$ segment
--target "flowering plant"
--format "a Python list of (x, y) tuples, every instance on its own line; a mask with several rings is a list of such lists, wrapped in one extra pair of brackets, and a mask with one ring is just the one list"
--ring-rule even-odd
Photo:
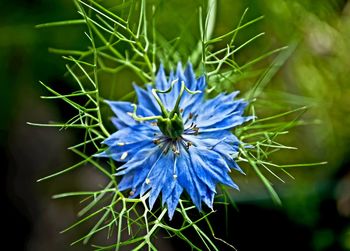
[(196, 79), (192, 66), (189, 62), (184, 73), (179, 63), (175, 76), (171, 74), (167, 80), (162, 65), (156, 77), (155, 89), (149, 84), (145, 90), (133, 85), (139, 102), (138, 106), (127, 102), (107, 101), (116, 116), (113, 121), (118, 130), (103, 142), (109, 146), (107, 150), (97, 155), (101, 157), (110, 157), (117, 161), (126, 161), (126, 163), (117, 169), (116, 175), (124, 175), (117, 187), (120, 191), (131, 189), (130, 194), (133, 198), (144, 195), (149, 189), (149, 206), (151, 210), (158, 196), (162, 192), (162, 202), (167, 204), (169, 219), (173, 216), (183, 190), (187, 192), (197, 208), (201, 210), (201, 200), (212, 209), (217, 182), (239, 189), (227, 173), (233, 168), (241, 172), (241, 168), (237, 165), (233, 157), (238, 155), (239, 140), (231, 133), (231, 129), (253, 118), (243, 116), (244, 109), (248, 104), (242, 100), (232, 100), (239, 93), (235, 92), (229, 95), (222, 94), (208, 101), (204, 101), (204, 93), (206, 86), (205, 76)]
[[(296, 120), (275, 121), (288, 115), (303, 113), (306, 108), (302, 107), (260, 118), (255, 106), (266, 85), (278, 68), (291, 54), (294, 46), (267, 52), (240, 66), (234, 59), (235, 54), (263, 34), (259, 34), (239, 45), (235, 44), (238, 31), (259, 21), (261, 17), (245, 22), (246, 10), (235, 29), (225, 34), (211, 38), (215, 24), (216, 0), (209, 0), (207, 4), (198, 8), (200, 38), (190, 55), (181, 53), (172, 43), (157, 33), (156, 16), (156, 5), (148, 6), (144, 0), (135, 5), (132, 0), (129, 5), (103, 5), (93, 0), (73, 0), (82, 19), (42, 24), (37, 27), (50, 27), (60, 25), (84, 25), (90, 46), (83, 51), (55, 49), (51, 51), (62, 54), (67, 61), (67, 71), (79, 88), (68, 94), (61, 94), (46, 84), (40, 83), (56, 98), (61, 99), (76, 109), (78, 114), (65, 123), (35, 124), (35, 125), (65, 128), (78, 128), (84, 130), (85, 136), (83, 141), (69, 148), (82, 158), (80, 162), (64, 170), (46, 177), (40, 180), (52, 178), (86, 164), (95, 167), (107, 180), (102, 189), (94, 191), (72, 192), (56, 195), (55, 199), (73, 196), (85, 197), (88, 203), (79, 213), (81, 219), (66, 230), (71, 230), (99, 215), (99, 218), (87, 234), (73, 243), (87, 243), (99, 232), (106, 231), (113, 244), (93, 244), (97, 250), (117, 250), (124, 245), (139, 251), (146, 246), (151, 250), (156, 250), (155, 238), (160, 231), (184, 240), (195, 250), (202, 250), (203, 246), (210, 250), (218, 250), (216, 242), (222, 242), (233, 248), (231, 244), (215, 236), (208, 216), (214, 212), (216, 202), (228, 206), (234, 203), (234, 196), (226, 186), (239, 189), (231, 176), (231, 168), (243, 173), (244, 168), (253, 171), (260, 179), (275, 202), (280, 203), (279, 196), (262, 170), (266, 170), (279, 179), (277, 172), (289, 174), (285, 169), (294, 165), (279, 165), (271, 161), (270, 155), (277, 150), (292, 148), (278, 142), (278, 137), (287, 133), (289, 129), (297, 125)], [(108, 97), (102, 94), (105, 74), (119, 75), (125, 69), (131, 71), (140, 84), (146, 84), (144, 88), (134, 84), (134, 90), (119, 99)], [(274, 62), (244, 94), (242, 99), (237, 99), (238, 91), (229, 93), (231, 84), (238, 81), (244, 70), (274, 53), (279, 53)], [(203, 244), (194, 243), (185, 233), (191, 227), (198, 235)], [(170, 219), (178, 217), (182, 223), (178, 226), (163, 218), (167, 212)], [(109, 123), (106, 103), (113, 112), (113, 128)], [(199, 226), (204, 221), (208, 227), (209, 233)], [(184, 70), (180, 61), (189, 60)], [(163, 198), (161, 204), (156, 204), (159, 197)], [(130, 102), (135, 95), (138, 102)], [(224, 43), (223, 48), (212, 50)], [(209, 208), (202, 208), (203, 201)], [(171, 70), (178, 65), (175, 73)], [(296, 165), (314, 165), (318, 163)]]

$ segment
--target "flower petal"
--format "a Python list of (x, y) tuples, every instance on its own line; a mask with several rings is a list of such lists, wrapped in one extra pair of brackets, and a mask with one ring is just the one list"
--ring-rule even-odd
[(139, 105), (140, 106), (148, 110), (149, 111), (151, 115), (159, 115), (160, 113), (160, 109), (156, 101), (151, 92), (145, 90), (141, 88), (135, 84), (133, 84), (137, 97), (137, 98)]
[[(203, 148), (195, 147), (191, 147), (190, 150), (191, 159), (194, 166), (194, 170), (196, 170), (196, 175), (206, 184), (211, 188), (213, 184), (211, 182), (221, 183), (237, 189), (239, 187), (233, 182), (231, 178), (228, 174), (229, 168), (226, 163), (221, 157), (220, 155), (213, 151)], [(214, 190), (215, 192), (215, 187)]]
[(183, 187), (176, 183), (174, 188), (172, 192), (168, 198), (167, 199), (166, 204), (167, 202), (168, 211), (168, 215), (170, 220), (171, 220), (173, 216), (177, 206), (179, 202), (180, 197), (183, 191)]
[(130, 102), (118, 101), (105, 101), (110, 107), (120, 121), (131, 126), (136, 124), (137, 122), (127, 113), (129, 113), (133, 112), (133, 108)]
[(165, 180), (166, 180), (169, 169), (172, 170), (174, 163), (174, 155), (172, 151), (167, 152), (169, 153), (163, 155), (162, 157), (151, 170), (148, 175), (147, 177), (150, 183), (151, 189), (150, 193), (149, 202), (150, 209), (152, 209), (155, 202), (158, 196), (164, 185), (166, 185)]
[(193, 169), (189, 154), (183, 149), (180, 154), (177, 158), (177, 165), (176, 167), (178, 171), (178, 180), (179, 184), (183, 187), (190, 196), (193, 202), (197, 208), (201, 208), (201, 201), (200, 194), (196, 187), (194, 179), (198, 178), (196, 176), (192, 176), (191, 173), (193, 173), (192, 169)]

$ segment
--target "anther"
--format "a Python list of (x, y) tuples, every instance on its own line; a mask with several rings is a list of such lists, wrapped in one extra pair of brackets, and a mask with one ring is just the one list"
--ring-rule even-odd
[(172, 150), (174, 153), (174, 154), (178, 156), (180, 153), (178, 149), (176, 148), (175, 144), (172, 144), (171, 146)]
[(126, 144), (122, 142), (118, 142), (117, 145), (120, 146), (124, 146)]
[(124, 152), (121, 157), (120, 159), (123, 160), (128, 156), (128, 152)]
[(175, 174), (173, 176), (174, 181), (175, 180), (176, 180), (178, 176)]
[(131, 196), (132, 196), (136, 193), (134, 191), (130, 191), (129, 194)]
[(149, 178), (146, 178), (145, 182), (147, 185), (151, 183), (149, 182), (151, 182)]
[(152, 141), (154, 142), (153, 143), (157, 145), (160, 143), (160, 139), (156, 139)]

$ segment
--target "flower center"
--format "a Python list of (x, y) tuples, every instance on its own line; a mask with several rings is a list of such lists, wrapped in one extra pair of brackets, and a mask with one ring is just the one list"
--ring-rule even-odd
[(157, 124), (161, 132), (166, 136), (172, 139), (176, 139), (181, 136), (184, 130), (184, 126), (181, 114), (176, 112), (172, 117), (163, 117), (158, 119)]
[(175, 103), (173, 110), (169, 112), (165, 107), (158, 95), (160, 93), (166, 94), (170, 92), (178, 81), (178, 79), (172, 82), (168, 90), (164, 90), (152, 89), (152, 94), (159, 106), (161, 111), (161, 115), (156, 116), (144, 117), (140, 117), (136, 115), (137, 106), (133, 104), (134, 109), (133, 113), (129, 113), (135, 120), (140, 122), (144, 121), (157, 120), (157, 125), (164, 136), (165, 136), (172, 140), (177, 140), (183, 134), (184, 130), (184, 125), (183, 120), (181, 115), (182, 109), (181, 111), (179, 107), (181, 99), (185, 91), (192, 95), (197, 94), (202, 92), (200, 91), (192, 91), (188, 89), (185, 85), (184, 81), (181, 82), (181, 86), (180, 91)]
[(157, 119), (157, 124), (161, 132), (166, 136), (172, 139), (176, 139), (180, 137), (184, 131), (184, 125), (183, 121), (179, 107), (181, 99), (185, 91), (193, 95), (194, 94), (200, 93), (200, 91), (192, 91), (188, 89), (182, 80), (181, 85), (180, 91), (175, 103), (173, 110), (170, 112), (167, 110), (157, 94), (158, 93), (168, 93), (172, 90), (174, 85), (179, 81), (175, 79), (171, 84), (170, 89), (164, 91), (153, 89), (152, 93), (158, 104), (162, 112), (161, 117)]

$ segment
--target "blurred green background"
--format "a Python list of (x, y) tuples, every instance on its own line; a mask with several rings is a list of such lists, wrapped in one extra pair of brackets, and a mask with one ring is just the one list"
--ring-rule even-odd
[[(238, 42), (244, 42), (253, 35), (264, 32), (265, 36), (247, 47), (237, 55), (237, 60), (241, 62), (270, 50), (287, 45), (295, 46), (294, 52), (273, 78), (262, 97), (263, 101), (277, 103), (283, 107), (294, 105), (311, 107), (302, 119), (318, 122), (311, 125), (296, 128), (282, 140), (299, 148), (298, 151), (288, 152), (276, 156), (276, 161), (284, 163), (298, 163), (328, 160), (328, 165), (290, 169), (296, 180), (285, 178), (286, 185), (271, 177), (283, 201), (283, 207), (273, 205), (266, 192), (258, 181), (251, 174), (236, 179), (242, 190), (234, 194), (239, 210), (229, 211), (228, 231), (222, 235), (239, 250), (344, 250), (350, 250), (350, 172), (349, 168), (350, 157), (350, 57), (348, 52), (350, 45), (350, 2), (343, 0), (273, 0), (267, 1), (249, 0), (243, 1), (219, 0), (214, 36), (222, 34), (236, 26), (245, 8), (249, 7), (248, 19), (263, 15), (263, 20), (239, 33)], [(88, 189), (101, 182), (94, 172), (87, 170), (79, 170), (50, 182), (36, 183), (37, 179), (74, 163), (76, 157), (64, 150), (81, 135), (74, 131), (61, 131), (29, 127), (26, 122), (64, 121), (70, 118), (73, 111), (63, 108), (60, 103), (48, 102), (38, 98), (45, 93), (38, 80), (48, 83), (59, 91), (66, 92), (70, 91), (70, 81), (64, 77), (64, 62), (61, 57), (47, 52), (49, 47), (71, 49), (83, 48), (87, 45), (83, 27), (39, 29), (34, 28), (35, 24), (79, 17), (71, 0), (44, 1), (36, 0), (27, 1), (13, 0), (0, 3), (0, 87), (0, 153), (5, 162), (2, 186), (4, 201), (0, 204), (6, 221), (5, 228), (8, 236), (15, 236), (17, 240), (11, 250), (90, 250), (89, 247), (69, 247), (69, 243), (78, 237), (80, 233), (57, 234), (65, 227), (74, 221), (78, 206), (77, 201), (54, 201), (50, 199), (53, 194), (78, 189)], [(159, 3), (159, 20), (163, 35), (168, 38), (181, 35), (181, 53), (189, 52), (195, 44), (197, 17), (197, 6), (203, 1), (152, 1)], [(117, 85), (115, 96), (121, 96), (131, 89), (120, 84), (121, 80), (129, 82), (139, 81), (126, 73), (126, 75), (106, 77), (106, 81), (111, 81)], [(255, 73), (266, 67), (273, 61), (272, 57), (248, 70)], [(239, 85), (243, 90), (252, 86), (257, 77), (243, 79)], [(167, 248), (180, 249), (180, 244), (169, 241)], [(188, 25), (178, 28), (179, 20)]]

